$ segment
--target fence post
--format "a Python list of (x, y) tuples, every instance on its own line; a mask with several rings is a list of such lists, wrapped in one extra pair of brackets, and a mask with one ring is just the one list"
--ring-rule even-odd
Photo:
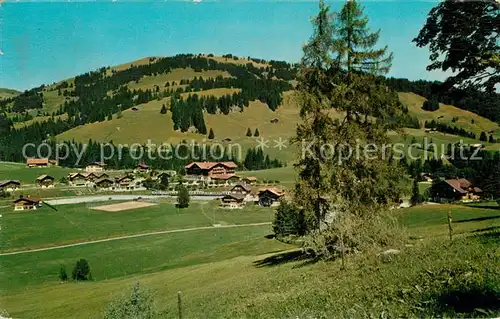
[(452, 240), (452, 231), (453, 233), (452, 224), (452, 217), (451, 210), (449, 210), (447, 214), (448, 224), (449, 232), (449, 236), (451, 242)]
[(178, 311), (179, 319), (182, 319), (182, 298), (181, 293), (182, 295), (181, 291), (178, 291), (177, 296), (178, 296), (177, 300), (178, 298)]

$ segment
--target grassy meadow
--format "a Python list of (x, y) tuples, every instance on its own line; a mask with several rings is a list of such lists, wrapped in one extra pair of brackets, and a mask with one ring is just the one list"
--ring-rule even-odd
[(236, 211), (224, 210), (218, 208), (219, 201), (214, 200), (205, 202), (199, 201), (193, 202), (187, 209), (177, 209), (173, 201), (163, 200), (159, 205), (137, 209), (114, 212), (108, 212), (90, 208), (107, 204), (111, 202), (103, 202), (87, 204), (57, 205), (57, 212), (46, 205), (36, 211), (23, 211), (13, 212), (11, 207), (0, 209), (2, 220), (2, 234), (3, 239), (0, 245), (0, 252), (24, 250), (49, 246), (53, 246), (140, 233), (187, 228), (212, 226), (213, 224), (226, 225), (233, 225), (253, 223), (270, 222), (274, 213), (273, 209), (252, 205)]
[[(499, 249), (500, 209), (488, 203), (479, 207), (460, 205), (426, 205), (395, 211), (410, 236), (409, 244), (402, 248), (402, 253), (387, 260), (371, 254), (349, 256), (346, 271), (340, 271), (340, 261), (323, 262), (306, 259), (295, 247), (265, 237), (271, 232), (270, 226), (255, 226), (232, 228), (217, 228), (128, 239), (33, 253), (0, 257), (2, 267), (0, 308), (5, 308), (13, 317), (30, 318), (80, 318), (99, 317), (107, 302), (123, 293), (138, 281), (155, 292), (155, 305), (160, 317), (173, 317), (177, 316), (176, 293), (182, 290), (184, 318), (326, 317), (351, 316), (430, 316), (440, 313), (453, 317), (463, 313), (469, 316), (494, 316), (500, 314), (500, 309), (495, 307), (495, 294), (500, 286)], [(86, 258), (91, 265), (93, 281), (80, 283), (68, 282), (61, 285), (57, 277), (60, 264), (65, 265), (69, 272), (77, 258)], [(447, 211), (452, 210), (455, 236), (453, 242), (448, 241)], [(251, 215), (254, 211), (244, 211), (226, 211), (233, 218)], [(110, 218), (122, 219), (123, 214), (142, 215), (138, 210), (111, 214)], [(461, 294), (470, 294), (466, 302), (455, 301)], [(153, 218), (153, 224), (162, 221), (161, 217)], [(42, 229), (50, 224), (40, 223)], [(104, 222), (96, 218), (95, 224)], [(2, 233), (6, 222), (2, 220)]]
[(9, 179), (18, 180), (21, 182), (21, 185), (26, 184), (34, 184), (37, 177), (41, 175), (45, 174), (49, 175), (53, 177), (58, 181), (62, 177), (67, 176), (70, 172), (74, 172), (74, 169), (65, 168), (56, 166), (52, 167), (40, 168), (27, 168), (25, 163), (0, 162), (0, 180), (5, 180)]

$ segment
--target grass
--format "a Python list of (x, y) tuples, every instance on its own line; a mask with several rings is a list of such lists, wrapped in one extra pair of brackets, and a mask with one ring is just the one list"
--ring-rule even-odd
[[(434, 317), (443, 315), (447, 317), (497, 317), (500, 313), (497, 300), (500, 283), (499, 263), (499, 232), (477, 233), (483, 226), (480, 221), (471, 220), (472, 217), (494, 216), (494, 211), (458, 206), (427, 205), (400, 211), (411, 235), (422, 225), (443, 226), (442, 213), (451, 208), (457, 224), (471, 224), (469, 232), (455, 238), (452, 243), (440, 237), (427, 237), (423, 240), (412, 241), (400, 254), (383, 260), (372, 254), (361, 254), (347, 257), (347, 270), (341, 271), (340, 261), (317, 262), (301, 259), (302, 255), (292, 247), (264, 237), (269, 231), (269, 227), (226, 229), (173, 234), (72, 248), (61, 251), (48, 251), (36, 254), (36, 265), (32, 254), (0, 257), (6, 273), (0, 280), (0, 285), (4, 290), (0, 303), (13, 317), (59, 317), (87, 318), (99, 316), (107, 303), (115, 297), (121, 295), (137, 281), (155, 291), (155, 305), (160, 317), (175, 317), (177, 313), (177, 291), (182, 291), (184, 317), (189, 318), (299, 318), (308, 317), (325, 318), (350, 316), (355, 317)], [(57, 274), (61, 263), (70, 270), (76, 259), (85, 257), (91, 265), (94, 282), (58, 284)]]
[(293, 186), (297, 177), (297, 173), (293, 166), (285, 166), (287, 167), (276, 168), (263, 170), (253, 171), (245, 171), (237, 172), (238, 175), (244, 177), (254, 176), (261, 182), (265, 180), (280, 181), (280, 183), (276, 186), (282, 186), (289, 189), (293, 188)]
[(69, 173), (75, 170), (56, 166), (52, 167), (40, 168), (27, 168), (25, 164), (21, 163), (4, 162), (0, 162), (0, 180), (13, 179), (20, 180), (21, 184), (34, 184), (37, 177), (44, 174), (51, 175), (58, 180)]
[(5, 99), (19, 95), (22, 92), (16, 91), (18, 90), (4, 88), (0, 88), (0, 99)]
[[(487, 132), (494, 131), (495, 137), (500, 137), (500, 128), (499, 124), (482, 117), (476, 114), (450, 105), (440, 104), (439, 110), (431, 112), (422, 109), (422, 105), (426, 99), (423, 97), (413, 93), (405, 93), (401, 92), (399, 95), (401, 101), (407, 105), (410, 113), (417, 116), (421, 122), (435, 120), (453, 126), (463, 128), (468, 131), (476, 133), (476, 136), (479, 138), (481, 132)], [(454, 124), (453, 118), (458, 118)], [(473, 119), (475, 123), (471, 123)]]
[[(193, 202), (187, 209), (177, 209), (172, 202), (165, 201), (159, 205), (139, 209), (117, 212), (107, 212), (91, 209), (85, 204), (63, 205), (57, 206), (58, 211), (53, 210), (46, 206), (37, 211), (15, 212), (9, 207), (0, 210), (3, 215), (2, 222), (2, 234), (4, 238), (0, 244), (0, 251), (13, 251), (38, 248), (133, 234), (165, 230), (210, 226), (214, 224), (228, 225), (267, 222), (272, 220), (273, 210), (253, 205), (248, 206), (241, 210), (235, 211), (222, 210), (218, 208), (218, 201), (202, 202)], [(91, 206), (100, 206), (106, 203), (95, 203)]]

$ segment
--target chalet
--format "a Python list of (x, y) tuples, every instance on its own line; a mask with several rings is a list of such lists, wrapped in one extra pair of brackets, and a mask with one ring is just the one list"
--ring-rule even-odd
[(442, 181), (437, 183), (432, 186), (431, 192), (433, 197), (435, 201), (440, 202), (447, 202), (458, 201), (467, 202), (477, 200), (479, 200), (481, 195), (483, 191), (478, 187), (474, 186), (472, 182), (466, 179), (462, 178), (463, 179), (451, 179)]
[(51, 176), (47, 175), (44, 174), (36, 178), (35, 182), (37, 186), (44, 188), (53, 187), (54, 187), (54, 182), (55, 178)]
[(242, 182), (247, 184), (252, 185), (256, 183), (257, 182), (257, 178), (255, 177), (246, 177), (242, 179)]
[(95, 174), (97, 178), (97, 179), (110, 178), (110, 177), (108, 174), (104, 173), (97, 173)]
[(109, 189), (113, 187), (114, 183), (114, 181), (108, 177), (104, 177), (95, 181), (95, 186), (98, 188), (105, 189)]
[(103, 172), (105, 169), (106, 164), (103, 162), (93, 162), (85, 167), (85, 171), (88, 173)]
[(234, 175), (234, 172), (237, 166), (234, 162), (193, 162), (185, 166), (186, 172), (189, 175), (198, 175), (205, 176), (213, 178), (215, 176)]
[(16, 191), (20, 186), (20, 181), (16, 180), (4, 180), (0, 181), (0, 190), (7, 191)]
[(245, 195), (243, 194), (230, 194), (223, 196), (220, 201), (220, 208), (231, 209), (240, 209), (244, 207), (245, 205)]
[(158, 180), (162, 180), (166, 178), (166, 179), (170, 179), (175, 175), (171, 173), (173, 172), (162, 172), (160, 173), (154, 177), (154, 178)]
[(70, 173), (68, 176), (68, 180), (70, 184), (70, 185), (77, 186), (85, 186), (87, 182), (87, 180), (86, 176), (80, 173)]
[(230, 191), (233, 194), (241, 194), (246, 195), (250, 194), (252, 189), (250, 185), (243, 183), (238, 183), (232, 187)]
[(284, 196), (284, 193), (280, 190), (276, 188), (272, 187), (267, 187), (269, 188), (264, 188), (260, 190), (259, 189), (258, 197), (259, 201), (259, 205), (264, 206), (275, 206), (279, 204), (279, 200)]
[(148, 165), (144, 163), (141, 163), (137, 165), (135, 169), (136, 172), (149, 172), (150, 170), (150, 166), (148, 166)]
[(48, 158), (28, 158), (26, 164), (28, 165), (26, 166), (31, 168), (35, 167), (47, 167), (50, 165), (51, 165)]
[(118, 185), (121, 188), (128, 189), (130, 188), (132, 183), (134, 180), (133, 176), (125, 175), (116, 178), (115, 181)]
[(26, 210), (34, 210), (38, 209), (41, 205), (40, 203), (40, 199), (35, 197), (26, 197), (20, 196), (20, 198), (14, 201), (14, 209), (15, 211)]
[(99, 179), (99, 176), (95, 173), (91, 172), (89, 173), (83, 174), (83, 175), (88, 182), (93, 182), (98, 179)]
[(240, 177), (234, 174), (217, 174), (219, 175), (215, 175), (211, 176), (211, 180), (214, 181), (219, 184), (232, 184), (238, 181), (239, 181)]

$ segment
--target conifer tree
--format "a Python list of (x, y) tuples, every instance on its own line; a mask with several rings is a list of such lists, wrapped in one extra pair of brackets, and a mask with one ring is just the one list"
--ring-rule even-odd
[(248, 128), (246, 134), (247, 137), (251, 137), (252, 136), (252, 132), (251, 132), (250, 128)]
[(167, 110), (165, 104), (163, 104), (160, 112), (162, 114), (166, 114), (167, 112)]
[(256, 128), (253, 136), (256, 137), (258, 137), (260, 134), (259, 130), (257, 129), (259, 128)]
[[(327, 5), (321, 0), (319, 15), (313, 20), (314, 32), (310, 40), (304, 47), (304, 55), (301, 61), (298, 88), (301, 122), (298, 126), (296, 140), (305, 145), (298, 164), (299, 180), (296, 185), (295, 199), (308, 215), (309, 231), (323, 236), (321, 252), (330, 251), (323, 246), (338, 245), (338, 241), (342, 239), (342, 243), (360, 249), (363, 244), (377, 241), (366, 227), (378, 221), (388, 206), (400, 199), (402, 189), (399, 182), (403, 174), (391, 158), (389, 151), (381, 146), (390, 143), (386, 132), (399, 126), (393, 119), (402, 117), (403, 110), (396, 93), (388, 89), (378, 76), (387, 73), (390, 68), (392, 55), (387, 53), (387, 48), (375, 48), (380, 32), (371, 32), (368, 27), (368, 18), (363, 15), (362, 7), (354, 0), (346, 2), (338, 16), (333, 20)], [(350, 153), (358, 148), (377, 148), (369, 157)], [(345, 114), (345, 118), (337, 122), (331, 117), (331, 109)], [(328, 225), (323, 223), (327, 215), (333, 216), (336, 221)], [(323, 224), (327, 230), (326, 235), (321, 229)]]
[(208, 139), (214, 139), (215, 137), (215, 136), (214, 132), (212, 128), (210, 128), (209, 132)]

